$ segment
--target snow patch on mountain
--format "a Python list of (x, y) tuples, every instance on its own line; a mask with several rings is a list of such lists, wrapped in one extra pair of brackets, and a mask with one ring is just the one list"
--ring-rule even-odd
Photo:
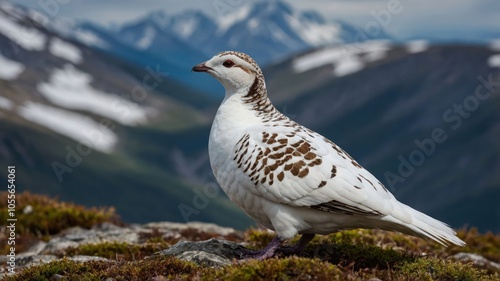
[[(354, 49), (353, 53), (362, 55), (364, 61), (370, 62), (382, 59), (386, 57), (387, 53), (392, 47), (390, 42), (386, 40), (372, 40), (366, 41), (361, 43), (349, 45), (350, 49)], [(355, 48), (351, 47), (355, 45)]]
[(75, 64), (79, 64), (82, 60), (82, 55), (80, 49), (68, 42), (62, 40), (56, 37), (55, 37), (51, 39), (49, 46), (49, 50), (53, 55), (61, 58), (71, 62)]
[(193, 34), (193, 33), (197, 27), (198, 23), (196, 19), (194, 18), (190, 18), (183, 21), (182, 24), (178, 24), (174, 26), (173, 30), (183, 38), (187, 38)]
[(389, 42), (381, 40), (373, 40), (355, 44), (338, 45), (318, 50), (302, 56), (293, 60), (293, 70), (297, 73), (301, 73), (320, 67), (327, 65), (332, 65), (333, 69), (333, 74), (337, 76), (343, 76), (362, 70), (366, 63), (382, 59), (386, 56), (387, 51), (391, 49)]
[(86, 30), (79, 29), (75, 29), (72, 35), (72, 36), (80, 42), (88, 46), (92, 46), (102, 48), (108, 48), (109, 44), (104, 40), (94, 33), (90, 31)]
[(89, 117), (58, 108), (35, 102), (27, 101), (17, 108), (18, 113), (21, 117), (34, 123), (38, 124), (55, 132), (73, 139), (97, 150), (108, 153), (111, 152), (118, 140), (116, 134), (105, 126), (95, 121)]
[(37, 30), (33, 28), (29, 28), (19, 24), (11, 19), (6, 17), (4, 14), (0, 14), (0, 32), (7, 37), (23, 48), (30, 51), (40, 51), (45, 48), (45, 44), (47, 40), (46, 36)]
[(9, 80), (11, 80), (17, 78), (19, 74), (23, 72), (25, 68), (26, 67), (22, 64), (18, 62), (10, 60), (5, 57), (0, 53), (0, 79)]
[(24, 15), (24, 14), (23, 10), (16, 6), (6, 1), (2, 1), (1, 3), (0, 1), (0, 9), (2, 10), (10, 16), (17, 19), (22, 19)]
[(144, 31), (143, 37), (139, 39), (135, 45), (138, 48), (142, 50), (148, 49), (150, 47), (154, 40), (157, 32), (156, 31), (152, 26), (147, 26)]
[(0, 108), (7, 110), (11, 110), (14, 106), (14, 103), (10, 100), (4, 97), (0, 96)]
[(224, 33), (232, 26), (238, 22), (245, 20), (249, 15), (251, 10), (251, 6), (250, 5), (246, 5), (233, 12), (223, 16), (219, 17), (217, 35), (220, 35)]
[(406, 43), (406, 47), (409, 53), (416, 53), (425, 51), (429, 48), (430, 44), (429, 43), (427, 40), (414, 40)]
[(350, 56), (343, 59), (337, 62), (334, 69), (333, 73), (337, 76), (343, 76), (362, 70), (365, 66), (365, 64), (358, 57), (354, 56)]
[(344, 55), (344, 49), (337, 47), (333, 47), (331, 48), (327, 48), (304, 55), (294, 60), (293, 61), (293, 69), (296, 73), (300, 73), (308, 71), (312, 69), (320, 67), (324, 65), (331, 64), (341, 60)]
[(90, 84), (93, 80), (92, 76), (77, 69), (72, 65), (68, 64), (62, 69), (57, 69), (52, 72), (49, 82), (38, 84), (37, 88), (48, 100), (57, 105), (70, 109), (88, 111), (111, 119), (125, 125), (138, 125), (147, 121), (147, 110), (137, 104), (113, 94), (103, 92), (92, 87)]
[(489, 57), (487, 62), (489, 67), (496, 68), (500, 68), (500, 54), (496, 54)]
[(294, 29), (297, 34), (307, 43), (311, 46), (319, 46), (334, 43), (338, 43), (342, 41), (340, 38), (341, 34), (341, 29), (339, 25), (334, 23), (327, 24), (323, 22), (314, 21), (310, 20), (300, 20), (295, 16), (288, 15), (286, 18), (288, 22)]

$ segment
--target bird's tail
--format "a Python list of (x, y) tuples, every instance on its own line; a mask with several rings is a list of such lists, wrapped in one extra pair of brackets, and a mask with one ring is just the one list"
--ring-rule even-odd
[(397, 216), (389, 216), (391, 221), (403, 226), (403, 228), (398, 227), (398, 230), (404, 233), (431, 239), (445, 246), (452, 244), (460, 246), (465, 246), (466, 243), (456, 236), (456, 232), (446, 224), (408, 206), (404, 204), (400, 203), (400, 208), (406, 213), (411, 216), (411, 219), (405, 219), (403, 220), (397, 219)]

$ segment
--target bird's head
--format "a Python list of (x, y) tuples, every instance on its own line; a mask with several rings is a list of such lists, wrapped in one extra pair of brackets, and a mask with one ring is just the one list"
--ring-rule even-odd
[(243, 53), (232, 51), (225, 51), (227, 52), (222, 52), (216, 55), (209, 60), (193, 67), (192, 70), (196, 72), (207, 72), (219, 81), (223, 85), (227, 92), (236, 92), (250, 88), (256, 79), (263, 79), (261, 70), (255, 61), (249, 56)]

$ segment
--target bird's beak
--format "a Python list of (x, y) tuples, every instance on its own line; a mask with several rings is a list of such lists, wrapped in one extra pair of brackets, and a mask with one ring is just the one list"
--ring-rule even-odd
[(192, 71), (199, 72), (208, 72), (206, 71), (213, 69), (205, 65), (205, 61), (204, 63), (201, 63), (197, 65), (192, 68)]

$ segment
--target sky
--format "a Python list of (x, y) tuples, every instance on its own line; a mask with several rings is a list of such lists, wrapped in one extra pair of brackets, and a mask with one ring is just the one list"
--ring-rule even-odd
[[(421, 33), (427, 33), (431, 32), (446, 35), (446, 32), (459, 31), (463, 32), (465, 36), (469, 35), (473, 36), (476, 32), (500, 31), (500, 1), (496, 0), (308, 0), (283, 0), (299, 10), (315, 10), (321, 13), (327, 19), (340, 20), (363, 27), (372, 21), (377, 20), (382, 23), (387, 23), (385, 27), (387, 32), (400, 38), (416, 36)], [(17, 3), (38, 9), (50, 17), (54, 17), (93, 21), (108, 26), (118, 25), (124, 22), (138, 18), (153, 11), (163, 10), (169, 13), (178, 13), (188, 9), (202, 9), (207, 15), (217, 18), (222, 17), (230, 11), (237, 9), (246, 3), (254, 1), (234, 0), (90, 0), (40, 0), (36, 1), (22, 0), (9, 0), (9, 2)], [(382, 17), (387, 14), (390, 18)]]

